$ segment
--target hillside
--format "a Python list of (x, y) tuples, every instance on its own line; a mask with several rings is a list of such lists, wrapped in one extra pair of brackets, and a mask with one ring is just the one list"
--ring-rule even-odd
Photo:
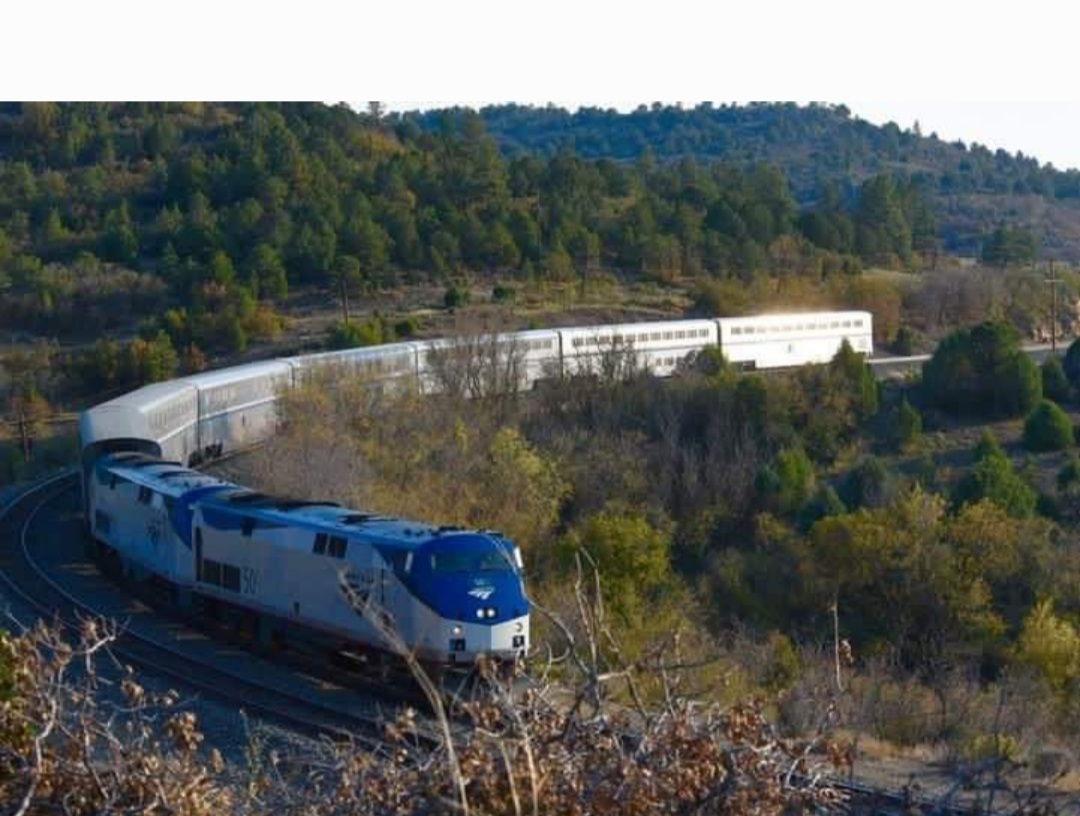
[[(299, 316), (319, 336), (304, 336), (304, 346), (382, 343), (422, 329), (410, 314), (374, 314), (382, 301), (408, 302), (417, 290), (437, 293), (424, 308), (491, 300), (510, 312), (530, 301), (530, 315), (510, 315), (519, 323), (550, 326), (552, 292), (659, 286), (701, 313), (729, 314), (774, 307), (847, 307), (873, 310), (878, 343), (891, 344), (903, 320), (926, 334), (990, 312), (1006, 314), (1027, 336), (1045, 329), (1045, 284), (1031, 266), (1052, 242), (1080, 259), (1080, 199), (1068, 197), (1076, 174), (1060, 174), (1022, 158), (996, 157), (907, 135), (852, 122), (842, 109), (774, 106), (687, 112), (664, 108), (613, 120), (609, 114), (509, 108), (444, 117), (389, 116), (314, 103), (14, 103), (0, 105), (0, 322), (17, 342), (59, 341), (74, 352), (59, 366), (70, 389), (36, 386), (55, 401), (63, 391), (101, 394), (205, 367), (281, 340), (285, 316)], [(558, 121), (595, 121), (586, 134), (623, 133), (549, 155), (498, 149), (513, 122)], [(634, 161), (621, 160), (637, 143), (614, 124), (632, 120), (661, 148)], [(979, 250), (989, 269), (978, 276), (944, 256), (952, 248)], [(704, 148), (733, 121), (730, 149), (714, 155)], [(934, 313), (905, 303), (916, 285), (934, 299)], [(944, 166), (946, 152), (958, 169), (950, 175), (905, 172), (914, 166)], [(702, 158), (675, 154), (693, 143), (703, 151)], [(1076, 288), (1070, 279), (1058, 294), (1069, 303)], [(617, 158), (591, 156), (606, 143)], [(957, 194), (942, 197), (947, 178)]]
[(311, 104), (25, 104), (0, 106), (0, 316), (12, 328), (43, 335), (93, 335), (118, 330), (149, 313), (176, 344), (237, 350), (274, 327), (272, 308), (294, 287), (314, 287), (354, 297), (364, 291), (432, 281), (447, 283), (468, 278), (567, 281), (595, 272), (662, 281), (698, 276), (743, 279), (792, 273), (816, 278), (870, 264), (908, 268), (936, 244), (935, 222), (916, 183), (875, 175), (846, 203), (838, 193), (801, 212), (783, 175), (769, 166), (745, 168), (721, 162), (642, 168), (562, 153), (549, 159), (503, 158), (474, 116), (433, 136), (340, 107)]
[[(777, 165), (788, 179), (796, 201), (803, 207), (816, 201), (829, 181), (851, 192), (870, 176), (885, 173), (918, 179), (932, 191), (940, 218), (945, 250), (977, 256), (984, 231), (1002, 221), (1016, 221), (1031, 227), (1046, 257), (1074, 260), (1080, 256), (1080, 172), (1061, 172), (1034, 157), (991, 150), (977, 143), (946, 142), (936, 136), (890, 123), (879, 127), (855, 117), (846, 106), (759, 103), (742, 106), (702, 104), (690, 109), (655, 104), (626, 113), (596, 108), (582, 108), (572, 114), (563, 108), (514, 105), (487, 106), (479, 111), (485, 126), (507, 156), (534, 154), (549, 156), (568, 149), (583, 157), (635, 161), (647, 152), (661, 162), (686, 157), (748, 165), (764, 162)], [(461, 116), (460, 108), (403, 114), (401, 120), (435, 132), (444, 116)]]

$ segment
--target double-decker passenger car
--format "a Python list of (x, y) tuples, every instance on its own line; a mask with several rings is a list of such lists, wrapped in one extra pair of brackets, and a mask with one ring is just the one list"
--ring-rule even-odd
[(765, 369), (829, 362), (846, 340), (854, 351), (869, 356), (872, 352), (872, 318), (869, 312), (819, 312), (776, 314), (718, 319), (720, 350), (729, 362), (741, 368)]

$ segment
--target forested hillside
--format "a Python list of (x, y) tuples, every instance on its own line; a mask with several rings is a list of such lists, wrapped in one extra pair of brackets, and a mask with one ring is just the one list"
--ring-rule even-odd
[(571, 280), (598, 270), (631, 279), (805, 277), (817, 282), (836, 273), (856, 273), (864, 264), (915, 269), (938, 250), (935, 216), (918, 181), (886, 174), (868, 177), (853, 194), (827, 186), (814, 206), (800, 208), (783, 173), (769, 165), (713, 162), (623, 163), (561, 151), (552, 157), (502, 157), (477, 116), (462, 117), (433, 134), (340, 107), (311, 104), (41, 104), (9, 105), (0, 109), (0, 317), (10, 327), (40, 334), (91, 336), (151, 313), (174, 343), (213, 349), (242, 349), (248, 338), (274, 332), (273, 305), (297, 284), (341, 292), (427, 280), (449, 283), (471, 274), (492, 279)]
[[(857, 118), (843, 105), (772, 103), (714, 106), (708, 102), (686, 109), (654, 103), (627, 113), (587, 107), (571, 113), (562, 108), (507, 105), (484, 107), (479, 115), (506, 155), (552, 155), (567, 148), (586, 158), (608, 158), (631, 163), (644, 155), (662, 163), (685, 157), (728, 162), (742, 166), (765, 162), (779, 167), (789, 180), (794, 197), (803, 206), (818, 200), (829, 184), (836, 184), (850, 196), (867, 177), (886, 173), (915, 179), (936, 198), (945, 249), (977, 256), (986, 227), (1007, 220), (1019, 220), (1034, 229), (1045, 252), (1059, 258), (1080, 258), (1080, 172), (1061, 172), (1031, 156), (990, 149), (978, 143), (945, 142), (934, 133), (924, 133), (915, 122), (877, 126)], [(429, 131), (437, 131), (445, 115), (459, 116), (464, 112), (452, 109), (403, 114), (401, 118)]]
[[(863, 161), (848, 177), (826, 179), (809, 199), (800, 168), (787, 171), (750, 152), (722, 160), (687, 156), (662, 160), (646, 152), (631, 162), (573, 152), (503, 154), (475, 111), (439, 117), (437, 130), (427, 131), (413, 118), (318, 104), (86, 103), (0, 104), (0, 322), (14, 340), (53, 339), (94, 349), (69, 353), (62, 370), (68, 389), (36, 389), (98, 394), (196, 369), (279, 335), (296, 291), (326, 311), (340, 301), (345, 319), (325, 340), (338, 346), (387, 341), (416, 331), (411, 317), (349, 324), (348, 304), (422, 284), (446, 293), (445, 306), (462, 306), (477, 287), (512, 303), (516, 291), (558, 284), (647, 282), (691, 295), (701, 313), (728, 314), (775, 306), (866, 308), (874, 312), (878, 342), (892, 343), (901, 323), (901, 287), (860, 274), (866, 267), (917, 273), (933, 310), (910, 298), (911, 327), (930, 333), (991, 312), (1005, 315), (1030, 337), (1045, 329), (1042, 274), (1014, 281), (1000, 272), (1045, 256), (1036, 230), (1018, 210), (979, 223), (979, 249), (993, 276), (942, 271), (942, 222), (957, 217), (928, 175), (912, 175), (895, 163)], [(791, 122), (845, 118), (835, 109), (781, 109)], [(1031, 166), (1030, 182), (1072, 178)], [(673, 132), (681, 130), (669, 110), (650, 115)], [(1001, 178), (1028, 165), (1005, 157)], [(811, 128), (801, 153), (816, 154)]]

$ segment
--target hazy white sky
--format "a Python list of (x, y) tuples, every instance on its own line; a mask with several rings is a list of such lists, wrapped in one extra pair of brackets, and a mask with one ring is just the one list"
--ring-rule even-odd
[(1012, 154), (1019, 151), (1044, 163), (1051, 163), (1059, 169), (1080, 169), (1080, 102), (873, 102), (851, 101), (846, 103), (856, 116), (877, 124), (893, 121), (903, 128), (910, 128), (917, 120), (924, 136), (936, 131), (939, 137), (948, 141), (963, 140), (967, 145), (977, 142), (993, 150), (1000, 148)]
[(188, 0), (182, 8), (136, 0), (53, 0), (49, 3), (14, 3), (5, 9), (5, 29), (13, 32), (0, 51), (3, 96), (12, 99), (516, 100), (603, 100), (620, 109), (658, 100), (825, 100), (847, 104), (855, 114), (875, 123), (891, 119), (907, 129), (918, 119), (924, 132), (1030, 155), (1061, 168), (1080, 168), (1080, 86), (1075, 85), (1078, 37), (1061, 0), (1026, 0), (1021, 4), (989, 4), (982, 0), (909, 0), (891, 4), (852, 0), (755, 0), (751, 3), (557, 0), (508, 4), (503, 0), (402, 0), (396, 3), (343, 3), (338, 0), (263, 0), (259, 3)]
[[(911, 129), (917, 121), (923, 134), (929, 136), (933, 131), (944, 141), (961, 140), (969, 146), (975, 142), (994, 150), (1003, 149), (1012, 154), (1019, 152), (1060, 169), (1080, 169), (1080, 102), (1018, 101), (871, 101), (832, 99), (831, 104), (843, 103), (859, 118), (880, 125), (892, 121), (903, 129)], [(456, 101), (388, 102), (392, 110), (440, 107), (457, 104), (477, 108), (495, 101)], [(573, 110), (582, 105), (616, 108), (621, 111), (631, 110), (641, 103), (651, 104), (651, 100), (634, 101), (592, 101), (580, 103), (552, 100), (553, 104)], [(541, 105), (545, 102), (520, 98), (512, 101)], [(683, 105), (692, 106), (697, 102), (685, 101)], [(728, 100), (713, 99), (718, 105)], [(350, 103), (362, 107), (364, 103)]]

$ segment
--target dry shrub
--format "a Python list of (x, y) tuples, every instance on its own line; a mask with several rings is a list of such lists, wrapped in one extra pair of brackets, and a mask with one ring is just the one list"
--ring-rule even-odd
[(221, 781), (221, 755), (198, 751), (202, 738), (193, 713), (175, 710), (176, 694), (150, 695), (129, 672), (117, 686), (98, 672), (98, 663), (116, 637), (114, 625), (87, 619), (74, 645), (66, 640), (60, 627), (40, 624), (20, 636), (0, 635), (0, 659), (10, 675), (0, 711), (0, 811), (16, 814), (90, 814), (118, 812), (212, 814), (232, 809), (233, 794)]
[(440, 743), (434, 748), (416, 737), (432, 725), (409, 710), (387, 725), (383, 745), (325, 741), (290, 755), (277, 752), (253, 758), (246, 770), (226, 769), (216, 751), (206, 751), (193, 713), (171, 713), (174, 695), (152, 696), (128, 673), (120, 684), (123, 701), (108, 703), (107, 683), (94, 667), (116, 636), (112, 626), (88, 621), (74, 646), (55, 628), (40, 626), (18, 637), (4, 637), (0, 643), (12, 680), (0, 712), (0, 810), (17, 814), (140, 812), (198, 814), (414, 814), (458, 811), (473, 814), (549, 813), (590, 814), (714, 812), (735, 815), (809, 813), (840, 798), (820, 780), (822, 757), (839, 764), (844, 757), (831, 747), (779, 738), (759, 705), (702, 706), (676, 692), (675, 666), (659, 672), (666, 693), (660, 705), (619, 706), (605, 703), (609, 684), (639, 680), (664, 662), (657, 652), (653, 663), (598, 669), (595, 642), (574, 641), (570, 659), (578, 687), (538, 683), (514, 696), (494, 681), (485, 695), (456, 704), (454, 720), (438, 702)]

